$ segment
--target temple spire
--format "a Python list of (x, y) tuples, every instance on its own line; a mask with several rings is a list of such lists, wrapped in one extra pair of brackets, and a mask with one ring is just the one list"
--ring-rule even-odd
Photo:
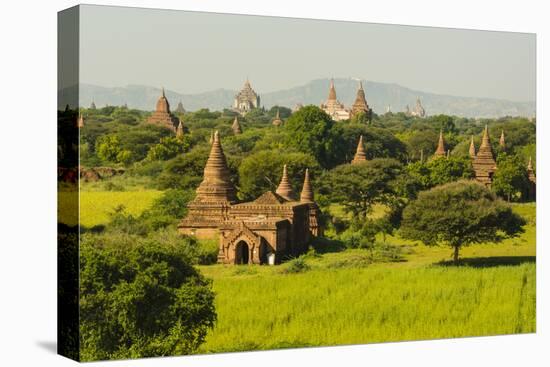
[(176, 137), (178, 138), (182, 138), (184, 134), (183, 128), (183, 124), (181, 120), (179, 120), (179, 123), (176, 130)]
[(278, 107), (277, 110), (276, 115), (272, 122), (272, 124), (276, 126), (280, 126), (283, 122), (280, 118), (280, 111)]
[(501, 130), (501, 135), (499, 141), (499, 145), (502, 150), (505, 150), (506, 148), (504, 132), (505, 131)]
[(483, 133), (482, 140), (480, 147), (480, 149), (489, 147), (490, 149), (490, 140), (488, 128), (488, 125), (485, 125), (485, 128)]
[(331, 78), (329, 91), (328, 100), (336, 100), (337, 98), (335, 89), (334, 82), (333, 78)]
[(283, 167), (283, 174), (279, 185), (277, 189), (276, 188), (276, 193), (285, 199), (291, 201), (293, 200), (292, 195), (293, 197), (293, 191), (288, 179), (287, 165), (285, 164)]
[(438, 145), (434, 155), (437, 157), (443, 157), (446, 155), (445, 144), (443, 133), (443, 132), (444, 131), (440, 130)]
[(366, 154), (363, 141), (363, 135), (361, 135), (358, 143), (355, 155), (351, 163), (351, 164), (355, 164), (363, 162), (367, 160), (366, 158)]
[(165, 98), (166, 98), (165, 95), (165, 91), (163, 86), (162, 89), (162, 97)]
[(232, 125), (232, 129), (235, 135), (242, 134), (242, 129), (237, 116), (235, 116), (234, 121)]
[(230, 175), (225, 156), (221, 144), (218, 131), (215, 131), (211, 150), (206, 164), (204, 170), (204, 176), (203, 180), (197, 189), (197, 200), (202, 201), (227, 202), (236, 202), (236, 196), (235, 189), (230, 179)]
[(306, 169), (302, 192), (301, 191), (300, 200), (302, 202), (314, 202), (314, 196), (312, 188), (310, 181), (309, 173), (309, 169)]
[(528, 172), (531, 171), (532, 173), (533, 169), (532, 162), (532, 158), (530, 155), (527, 167)]
[(475, 146), (474, 141), (474, 137), (472, 134), (469, 150), (469, 154), (471, 158), (475, 158), (476, 154)]

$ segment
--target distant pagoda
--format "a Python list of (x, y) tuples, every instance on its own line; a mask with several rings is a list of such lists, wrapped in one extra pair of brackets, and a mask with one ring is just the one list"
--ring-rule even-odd
[(420, 117), (422, 118), (426, 116), (426, 112), (424, 108), (421, 103), (420, 98), (417, 98), (415, 107), (414, 108), (412, 111), (410, 111), (411, 116)]
[(147, 122), (153, 124), (165, 127), (170, 129), (175, 132), (179, 124), (179, 120), (171, 114), (170, 110), (170, 106), (165, 94), (164, 88), (162, 88), (162, 93), (158, 100), (156, 104), (156, 109), (148, 119)]
[(185, 114), (186, 112), (186, 110), (185, 110), (181, 101), (179, 101), (177, 106), (174, 112), (180, 114)]
[(434, 158), (445, 157), (446, 155), (445, 143), (444, 139), (443, 132), (444, 131), (440, 130), (438, 145), (434, 154)]
[(276, 115), (272, 122), (273, 125), (275, 126), (279, 126), (283, 124), (283, 122), (280, 118), (280, 113), (278, 108), (276, 114)]
[(496, 161), (495, 161), (492, 149), (487, 124), (484, 130), (481, 144), (479, 149), (472, 163), (475, 174), (476, 179), (487, 186), (490, 186), (492, 182), (494, 173), (497, 169)]
[(504, 130), (501, 130), (501, 134), (499, 140), (499, 147), (502, 152), (506, 151), (506, 144), (505, 139)]
[(359, 81), (359, 87), (356, 94), (356, 98), (354, 103), (352, 106), (350, 113), (350, 117), (354, 117), (361, 113), (364, 113), (370, 122), (372, 115), (372, 109), (368, 105), (366, 99), (365, 92), (362, 85), (362, 81)]
[(248, 78), (247, 78), (243, 87), (239, 93), (235, 96), (233, 105), (233, 109), (240, 114), (244, 115), (251, 110), (260, 107), (260, 97), (252, 88)]
[(350, 115), (349, 111), (345, 109), (344, 105), (337, 100), (336, 92), (333, 79), (331, 79), (329, 89), (328, 99), (323, 103), (321, 103), (320, 108), (329, 115), (330, 115), (333, 120), (336, 121), (346, 120), (349, 119)]
[(233, 123), (231, 127), (233, 131), (234, 134), (237, 135), (242, 134), (242, 128), (240, 124), (237, 116), (235, 116)]
[(176, 137), (180, 139), (184, 136), (184, 129), (182, 121), (180, 120), (176, 130)]
[(352, 164), (356, 164), (361, 163), (366, 161), (366, 154), (363, 141), (363, 135), (361, 135), (357, 146), (355, 155), (351, 163)]
[(92, 110), (96, 110), (96, 105), (94, 101), (92, 99), (92, 101), (89, 108)]

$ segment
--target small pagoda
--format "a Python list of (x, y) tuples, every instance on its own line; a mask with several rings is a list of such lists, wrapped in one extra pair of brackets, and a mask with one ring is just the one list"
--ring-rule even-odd
[(164, 88), (162, 88), (162, 92), (156, 104), (156, 109), (148, 119), (147, 122), (149, 123), (168, 128), (175, 132), (179, 124), (179, 120), (171, 114), (170, 110), (170, 106), (165, 94)]
[(280, 112), (278, 108), (277, 111), (277, 112), (275, 117), (272, 122), (273, 125), (275, 126), (279, 126), (283, 124), (283, 122), (280, 117)]
[(489, 131), (487, 125), (486, 125), (484, 130), (481, 144), (479, 149), (473, 160), (472, 164), (475, 174), (475, 178), (480, 182), (487, 186), (491, 185), (493, 178), (493, 176), (497, 169), (497, 165), (494, 157), (490, 141)]
[(242, 128), (240, 124), (237, 116), (235, 116), (233, 123), (231, 127), (234, 134), (237, 135), (242, 134)]
[(362, 85), (362, 81), (359, 81), (359, 87), (356, 94), (356, 99), (352, 106), (350, 113), (350, 117), (354, 117), (361, 113), (364, 113), (370, 122), (372, 115), (372, 109), (368, 105), (366, 99), (365, 92)]
[(356, 152), (352, 161), (351, 160), (351, 164), (358, 164), (367, 161), (365, 148), (364, 147), (363, 139), (363, 135), (361, 135), (356, 149)]
[(440, 158), (448, 156), (445, 148), (445, 142), (442, 129), (440, 131), (438, 145), (434, 154), (434, 158)]

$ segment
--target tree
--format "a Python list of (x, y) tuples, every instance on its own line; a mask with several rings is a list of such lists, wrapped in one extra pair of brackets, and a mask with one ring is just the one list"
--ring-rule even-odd
[(499, 195), (506, 198), (509, 202), (515, 199), (519, 199), (526, 196), (529, 189), (529, 183), (526, 165), (520, 157), (509, 155), (505, 153), (501, 153), (498, 158), (497, 165), (497, 170), (493, 176), (492, 189)]
[(317, 177), (320, 172), (320, 168), (318, 163), (312, 155), (299, 152), (284, 152), (277, 150), (262, 150), (262, 151), (252, 154), (243, 159), (239, 167), (239, 195), (244, 199), (251, 199), (255, 198), (269, 190), (275, 190), (280, 181), (283, 169), (283, 164), (287, 165), (290, 183), (293, 187), (295, 193), (298, 198), (302, 188), (306, 168), (308, 168), (313, 177)]
[(172, 137), (161, 138), (160, 143), (155, 145), (150, 148), (148, 152), (146, 157), (148, 161), (161, 160), (166, 160), (174, 157), (179, 154), (189, 150), (190, 144), (189, 138), (185, 136), (182, 138), (178, 138), (174, 136), (170, 136)]
[(334, 136), (330, 133), (334, 122), (329, 115), (316, 106), (309, 105), (292, 114), (284, 124), (284, 129), (287, 134), (285, 144), (289, 148), (313, 155), (320, 164), (324, 167), (329, 167), (331, 163), (332, 150), (335, 145)]
[(321, 180), (321, 192), (328, 197), (330, 201), (343, 205), (345, 211), (351, 213), (360, 220), (364, 221), (372, 210), (372, 206), (377, 203), (386, 204), (390, 204), (396, 193), (394, 185), (395, 180), (402, 171), (402, 167), (400, 163), (394, 159), (378, 158), (358, 164), (347, 164), (339, 166), (327, 173)]
[(404, 210), (400, 230), (402, 236), (409, 239), (421, 241), (428, 246), (437, 245), (448, 245), (454, 249), (453, 260), (457, 265), (461, 247), (477, 243), (488, 242), (500, 242), (503, 238), (515, 236), (523, 231), (522, 226), (526, 223), (523, 219), (512, 211), (511, 207), (496, 197), (494, 193), (481, 184), (473, 181), (459, 181), (436, 187), (428, 191), (421, 192), (416, 200), (409, 203)]
[(127, 164), (132, 160), (132, 155), (131, 151), (121, 148), (119, 140), (117, 136), (113, 135), (109, 135), (99, 139), (96, 143), (96, 148), (97, 156), (102, 160), (106, 162), (120, 163)]
[(214, 294), (211, 289), (211, 282), (203, 277), (191, 264), (178, 246), (163, 246), (154, 241), (146, 241), (118, 244), (98, 240), (98, 236), (86, 236), (80, 247), (80, 345), (82, 360), (136, 358), (184, 354), (189, 354), (196, 350), (204, 340), (208, 329), (212, 328), (216, 320), (214, 304)]

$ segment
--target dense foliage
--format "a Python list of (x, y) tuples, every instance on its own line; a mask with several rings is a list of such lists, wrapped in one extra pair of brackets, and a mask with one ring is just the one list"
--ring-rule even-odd
[(454, 262), (458, 261), (460, 247), (485, 242), (498, 242), (507, 237), (516, 235), (522, 232), (522, 226), (526, 223), (523, 219), (513, 212), (511, 208), (481, 184), (471, 181), (460, 181), (436, 187), (430, 190), (420, 193), (417, 200), (411, 202), (404, 210), (400, 231), (401, 235), (407, 238), (421, 241), (427, 245), (448, 245), (454, 248)]

